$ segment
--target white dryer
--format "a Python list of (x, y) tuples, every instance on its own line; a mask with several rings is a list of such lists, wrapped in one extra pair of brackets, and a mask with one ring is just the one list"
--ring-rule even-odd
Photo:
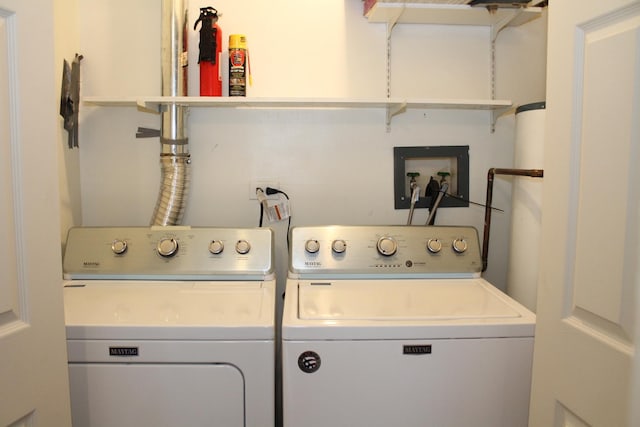
[(70, 229), (64, 259), (64, 296), (73, 425), (78, 426), (105, 427), (122, 426), (215, 426), (274, 426), (275, 388), (275, 287), (272, 233), (270, 229), (246, 229), (167, 227), (83, 227)]
[(406, 427), (527, 427), (535, 319), (535, 315), (480, 277), (481, 259), (477, 231), (470, 227), (362, 226), (295, 227), (291, 233), (290, 261), (282, 325), (283, 415), (285, 427), (401, 426)]

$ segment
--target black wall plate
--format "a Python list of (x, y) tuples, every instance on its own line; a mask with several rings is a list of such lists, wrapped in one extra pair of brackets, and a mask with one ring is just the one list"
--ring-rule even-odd
[(428, 208), (431, 203), (431, 197), (425, 197), (426, 184), (429, 180), (430, 176), (439, 181), (438, 170), (433, 165), (440, 163), (447, 163), (452, 164), (448, 171), (452, 174), (446, 179), (451, 184), (448, 192), (459, 197), (444, 197), (441, 201), (439, 207), (469, 207), (469, 146), (424, 146), (420, 147), (394, 147), (394, 209), (410, 209), (411, 193), (407, 172), (421, 172), (418, 181), (420, 188), (420, 197), (414, 208)]

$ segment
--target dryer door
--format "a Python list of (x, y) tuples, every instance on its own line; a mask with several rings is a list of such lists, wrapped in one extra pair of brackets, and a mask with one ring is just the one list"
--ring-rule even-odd
[(171, 427), (180, 426), (219, 426), (244, 427), (244, 386), (242, 373), (234, 366), (226, 364), (166, 364), (74, 363), (69, 365), (73, 425), (94, 427), (137, 426)]

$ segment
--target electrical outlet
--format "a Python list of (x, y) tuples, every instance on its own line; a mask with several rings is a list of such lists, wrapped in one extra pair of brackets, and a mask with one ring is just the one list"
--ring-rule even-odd
[(256, 188), (262, 188), (265, 192), (265, 196), (269, 199), (278, 199), (278, 194), (272, 195), (266, 195), (266, 188), (269, 187), (279, 189), (279, 182), (275, 180), (263, 179), (256, 179), (251, 181), (250, 180), (249, 191), (249, 200), (257, 200), (256, 192)]

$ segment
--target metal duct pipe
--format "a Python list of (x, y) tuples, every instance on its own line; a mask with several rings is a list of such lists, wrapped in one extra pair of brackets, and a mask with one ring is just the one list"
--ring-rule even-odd
[[(188, 107), (174, 103), (162, 108), (160, 140), (161, 144), (161, 185), (151, 224), (160, 226), (177, 225), (181, 223), (187, 199), (190, 181), (190, 155), (188, 150), (187, 121)], [(162, 95), (173, 97), (187, 96), (187, 71), (188, 61), (187, 54), (188, 20), (187, 0), (162, 0), (161, 70), (162, 74)]]

